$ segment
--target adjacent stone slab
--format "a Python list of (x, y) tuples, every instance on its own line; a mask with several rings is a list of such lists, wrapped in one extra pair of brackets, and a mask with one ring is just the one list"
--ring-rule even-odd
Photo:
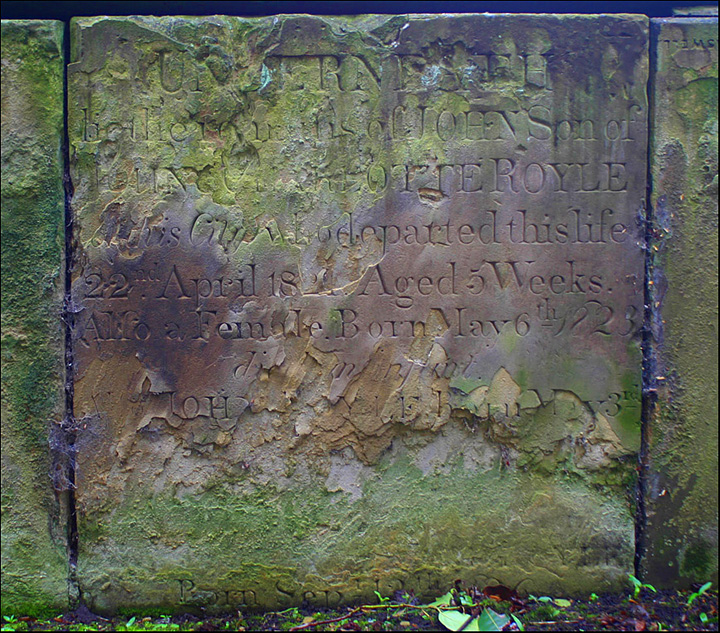
[(653, 80), (654, 109), (652, 151), (653, 204), (655, 217), (654, 333), (656, 341), (654, 377), (659, 399), (650, 423), (649, 481), (646, 501), (648, 513), (647, 555), (644, 563), (651, 582), (674, 585), (717, 578), (718, 484), (717, 466), (718, 444), (718, 138), (717, 107), (718, 87), (717, 18), (674, 18), (653, 21), (653, 42), (657, 52)]
[(2, 328), (2, 613), (41, 614), (67, 607), (67, 557), (64, 528), (56, 495), (68, 487), (61, 473), (53, 474), (49, 442), (64, 413), (64, 339), (61, 316), (63, 290), (64, 204), (61, 144), (63, 136), (63, 24), (52, 21), (2, 21)]
[(643, 228), (647, 135), (647, 20), (641, 16), (280, 16), (264, 18), (83, 18), (74, 21), (69, 83), (69, 127), (78, 256), (73, 278), (76, 415), (83, 430), (78, 441), (79, 582), (88, 605), (101, 612), (131, 606), (230, 608), (310, 603), (331, 605), (406, 589), (430, 597), (458, 577), (476, 583), (500, 582), (533, 592), (582, 593), (621, 587), (632, 569), (634, 546), (634, 484), (640, 432), (640, 333), (643, 309)]

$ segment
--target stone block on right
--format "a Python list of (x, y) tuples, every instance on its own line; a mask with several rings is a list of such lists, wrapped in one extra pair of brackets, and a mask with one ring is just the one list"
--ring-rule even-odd
[(652, 287), (654, 366), (650, 367), (657, 397), (649, 424), (648, 481), (646, 499), (648, 516), (645, 564), (646, 579), (655, 584), (680, 586), (717, 578), (718, 534), (718, 122), (717, 117), (718, 93), (717, 18), (670, 18), (653, 20), (652, 33), (655, 54), (651, 98), (654, 103), (651, 148), (654, 249)]

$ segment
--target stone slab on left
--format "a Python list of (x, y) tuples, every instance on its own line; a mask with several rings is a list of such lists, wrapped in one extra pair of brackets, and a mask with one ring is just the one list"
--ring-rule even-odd
[(54, 473), (53, 451), (64, 410), (64, 339), (62, 319), (64, 249), (63, 134), (63, 23), (55, 21), (2, 20), (2, 260), (2, 322), (2, 401), (2, 613), (29, 615), (55, 614), (68, 606), (68, 561), (62, 500), (68, 485), (62, 472)]

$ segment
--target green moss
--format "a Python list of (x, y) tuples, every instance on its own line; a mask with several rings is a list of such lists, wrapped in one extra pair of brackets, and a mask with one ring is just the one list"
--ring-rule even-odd
[[(637, 371), (628, 371), (622, 374), (621, 385), (624, 397), (621, 401), (620, 410), (616, 418), (621, 430), (621, 438), (624, 444), (634, 451), (640, 451), (641, 431), (641, 383), (642, 378), (639, 370)], [(633, 343), (628, 346), (629, 357), (634, 361), (630, 363), (637, 367), (641, 367), (641, 350), (637, 344)]]
[(528, 369), (524, 368), (520, 368), (516, 373), (514, 377), (515, 380), (524, 392), (533, 386), (529, 384), (529, 373)]
[(50, 477), (49, 435), (53, 424), (61, 419), (63, 403), (63, 335), (60, 315), (62, 303), (62, 263), (64, 248), (61, 142), (63, 117), (62, 98), (62, 24), (57, 22), (23, 21), (2, 21), (3, 98), (2, 153), (3, 171), (1, 220), (2, 232), (1, 255), (2, 277), (1, 313), (2, 335), (0, 358), (2, 369), (2, 441), (3, 446), (2, 579), (2, 612), (40, 616), (67, 607), (67, 564)]
[[(657, 103), (653, 143), (653, 198), (663, 238), (656, 241), (655, 266), (667, 289), (657, 297), (663, 329), (662, 343), (657, 347), (664, 375), (659, 382), (659, 403), (651, 423), (650, 452), (656, 482), (672, 496), (650, 499), (648, 570), (650, 580), (660, 586), (704, 581), (717, 572), (717, 536), (717, 513), (717, 505), (707, 501), (718, 496), (717, 461), (717, 337), (711, 325), (717, 318), (717, 64), (685, 64), (681, 53), (670, 50), (659, 56), (655, 91)], [(666, 37), (669, 29), (680, 29), (690, 41), (712, 37), (717, 25), (710, 20), (688, 19), (661, 25), (655, 36)], [(671, 545), (666, 536), (670, 525), (674, 535)]]
[[(345, 495), (323, 493), (317, 484), (282, 490), (266, 485), (241, 495), (226, 481), (201, 494), (179, 498), (164, 494), (149, 498), (126, 499), (114, 510), (112, 523), (99, 514), (85, 516), (80, 526), (81, 535), (90, 524), (106, 522), (109, 526), (100, 542), (81, 539), (81, 574), (96, 608), (106, 613), (126, 603), (129, 590), (135, 604), (176, 605), (183, 581), (189, 604), (222, 609), (228, 591), (253, 591), (260, 607), (299, 604), (304, 591), (315, 591), (317, 601), (326, 589), (339, 590), (345, 598), (372, 597), (376, 587), (391, 587), (402, 578), (406, 588), (431, 598), (434, 583), (450, 582), (463, 569), (478, 582), (490, 574), (512, 586), (528, 574), (504, 555), (511, 550), (542, 559), (553, 575), (533, 574), (525, 590), (558, 590), (554, 574), (563, 574), (563, 586), (581, 594), (608, 585), (607, 564), (616, 565), (618, 582), (632, 558), (632, 519), (623, 504), (597, 495), (581, 483), (565, 477), (546, 478), (499, 471), (475, 473), (464, 470), (460, 456), (446, 464), (452, 470), (442, 477), (423, 475), (410, 458), (384, 459), (364, 485), (362, 498), (352, 503)], [(574, 545), (580, 523), (591, 531), (583, 537), (587, 553), (579, 560)], [(591, 528), (595, 516), (603, 516), (601, 533)], [(550, 494), (555, 500), (550, 508), (538, 501)], [(101, 543), (113, 544), (108, 550)]]
[[(46, 421), (52, 417), (57, 403), (61, 340), (58, 293), (64, 244), (63, 227), (63, 199), (60, 142), (62, 135), (62, 94), (61, 33), (54, 23), (31, 27), (22, 22), (3, 21), (3, 60), (22, 55), (20, 66), (12, 71), (4, 70), (7, 81), (16, 81), (11, 89), (21, 93), (22, 103), (31, 106), (21, 112), (13, 110), (15, 130), (4, 127), (3, 148), (2, 247), (3, 290), (1, 295), (2, 323), (3, 399), (7, 407), (16, 413), (7, 422), (17, 425), (21, 431), (17, 438), (32, 452), (47, 439)], [(22, 162), (17, 162), (16, 156), (23, 156)]]
[(713, 563), (711, 555), (711, 548), (706, 542), (697, 542), (690, 545), (683, 554), (680, 567), (683, 574), (694, 579), (701, 578), (708, 578), (712, 572)]
[(559, 613), (559, 609), (549, 604), (543, 604), (529, 611), (525, 617), (526, 621), (531, 622), (535, 621), (540, 622), (554, 621)]
[(466, 395), (468, 395), (477, 388), (488, 383), (478, 379), (472, 378), (468, 378), (462, 375), (456, 375), (450, 381), (449, 386), (451, 389), (455, 389)]

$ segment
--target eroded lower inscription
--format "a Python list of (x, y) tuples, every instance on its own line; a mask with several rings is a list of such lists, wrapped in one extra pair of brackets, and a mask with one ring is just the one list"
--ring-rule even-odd
[(458, 577), (567, 592), (613, 587), (632, 566), (633, 530), (629, 505), (639, 433), (640, 361), (643, 273), (642, 237), (647, 133), (647, 24), (635, 16), (371, 16), (352, 19), (281, 16), (273, 18), (95, 18), (75, 21), (69, 109), (78, 259), (74, 270), (76, 413), (87, 426), (80, 445), (78, 497), (85, 531), (79, 565), (84, 592), (98, 608), (111, 609), (129, 602), (177, 603), (190, 598), (218, 606), (224, 591), (241, 591), (259, 606), (299, 603), (313, 590), (360, 596), (358, 587), (394, 582), (421, 592)]

